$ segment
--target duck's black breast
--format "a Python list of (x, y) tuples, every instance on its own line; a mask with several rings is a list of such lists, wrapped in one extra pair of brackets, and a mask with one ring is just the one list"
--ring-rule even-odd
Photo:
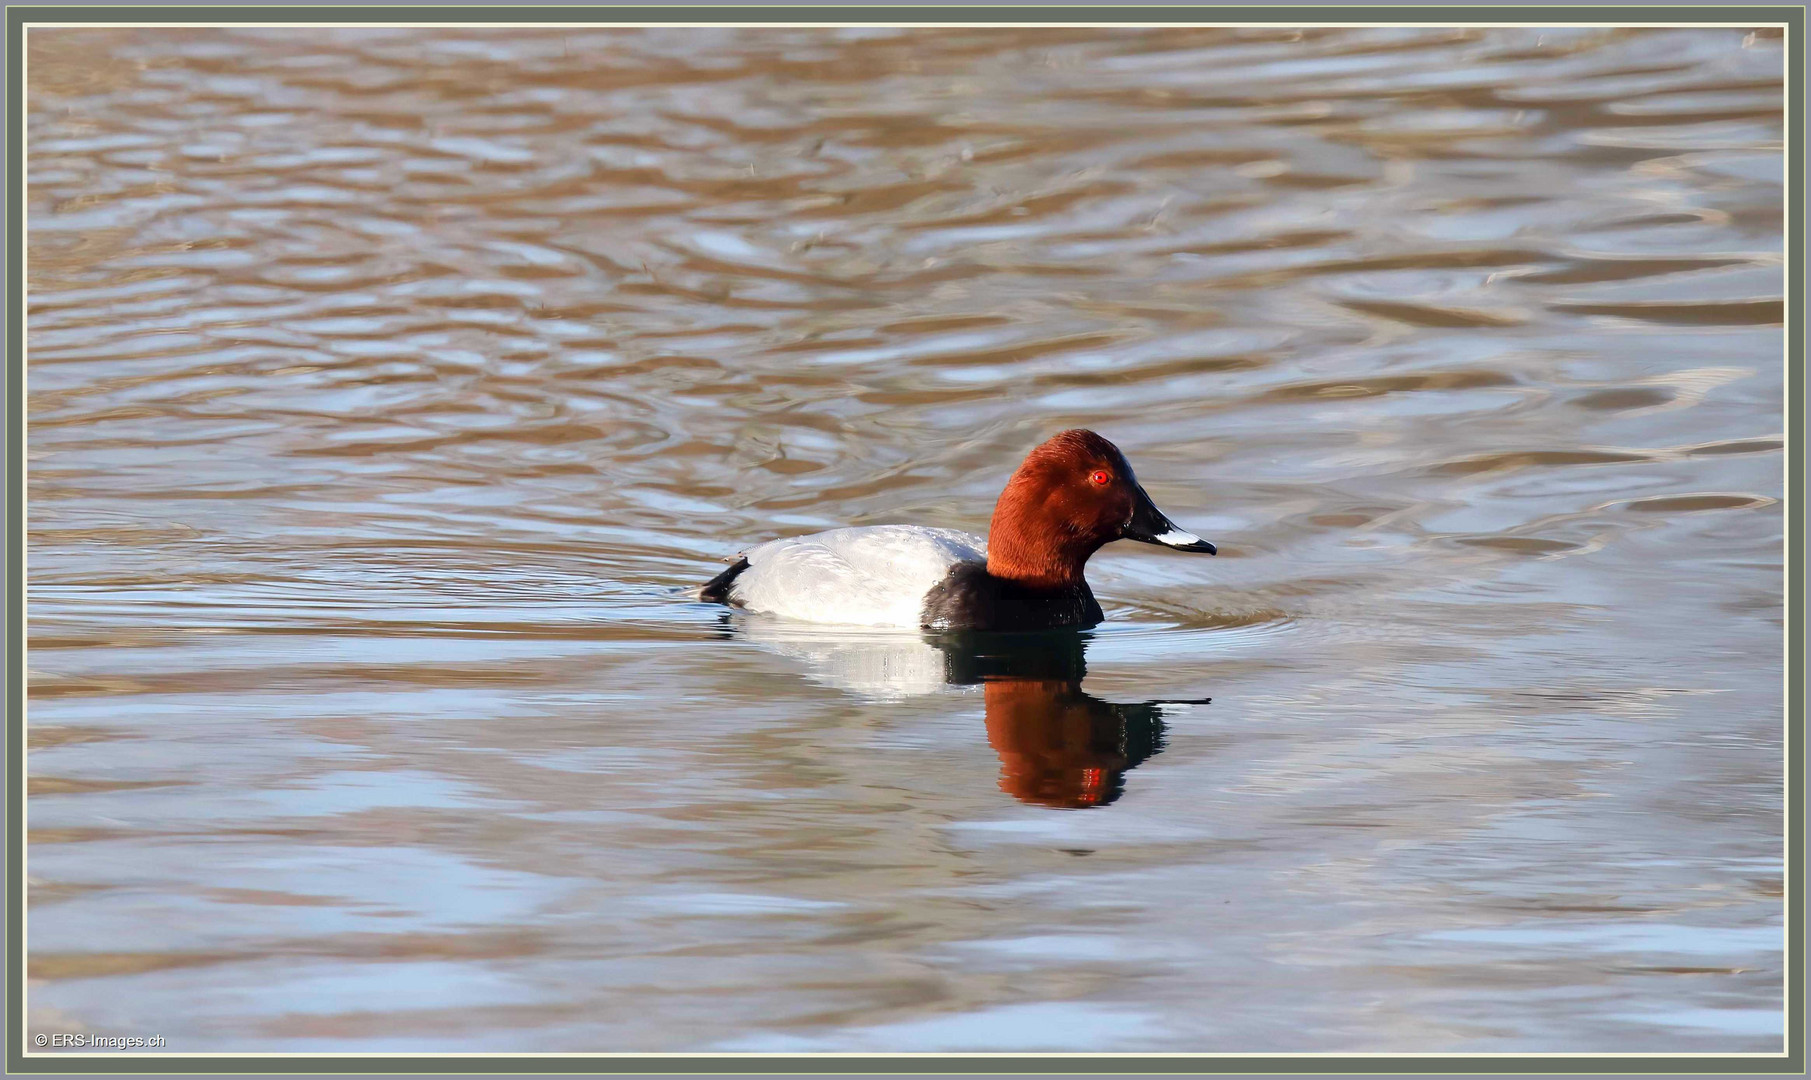
[(922, 627), (944, 630), (1034, 630), (1095, 626), (1103, 620), (1103, 613), (1085, 582), (1073, 587), (1053, 590), (1035, 590), (988, 573), (984, 563), (967, 562), (954, 565), (942, 580), (927, 593), (921, 617)]

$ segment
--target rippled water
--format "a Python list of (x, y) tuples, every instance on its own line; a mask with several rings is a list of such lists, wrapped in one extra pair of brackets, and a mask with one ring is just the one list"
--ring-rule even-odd
[[(1782, 49), (1776, 31), (1339, 29), (1335, 30), (34, 30), (29, 38), (30, 1018), (33, 1032), (164, 1035), (169, 1050), (1776, 1050), (1781, 1032)], [(1030, 445), (1077, 424), (1117, 440), (1172, 518), (1222, 545), (1218, 560), (1115, 544), (1089, 567), (1109, 622), (1060, 649), (831, 632), (729, 614), (683, 595), (746, 543), (837, 525), (908, 521), (982, 531), (1001, 483)]]

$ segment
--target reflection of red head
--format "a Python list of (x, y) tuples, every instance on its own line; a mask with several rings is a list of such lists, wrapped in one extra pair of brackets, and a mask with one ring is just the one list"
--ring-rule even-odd
[(1125, 754), (1125, 720), (1111, 704), (1082, 693), (1074, 680), (988, 680), (984, 687), (988, 738), (1002, 762), (1000, 789), (1024, 802), (1056, 808), (1078, 809), (1107, 804), (1119, 795), (1122, 774), (1131, 764)]

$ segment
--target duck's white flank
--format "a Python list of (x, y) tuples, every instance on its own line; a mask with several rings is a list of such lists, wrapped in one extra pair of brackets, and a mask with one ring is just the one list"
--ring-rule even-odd
[(844, 528), (768, 542), (743, 553), (750, 565), (730, 584), (730, 599), (748, 610), (821, 623), (873, 626), (918, 627), (926, 595), (958, 562), (985, 562), (986, 542), (979, 537), (957, 530), (901, 525)]

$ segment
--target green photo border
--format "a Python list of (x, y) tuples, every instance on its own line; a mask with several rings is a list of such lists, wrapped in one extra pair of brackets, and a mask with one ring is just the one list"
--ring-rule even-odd
[[(783, 6), (269, 6), (7, 6), (8, 121), (7, 470), (7, 943), (6, 1070), (21, 1074), (192, 1073), (916, 1073), (1474, 1073), (1804, 1073), (1803, 993), (1803, 759), (1804, 387), (1804, 6), (1716, 5), (1483, 6), (1191, 5), (886, 6), (845, 8), (827, 4)], [(1787, 350), (1785, 379), (1787, 583), (1793, 591), (1786, 626), (1786, 1052), (1778, 1055), (1131, 1055), (819, 1054), (815, 1055), (203, 1054), (26, 1054), (24, 917), (25, 595), (24, 147), (25, 137), (24, 37), (28, 23), (196, 23), (748, 23), (1203, 23), (1666, 24), (1785, 25), (1788, 120), (1785, 149)]]

